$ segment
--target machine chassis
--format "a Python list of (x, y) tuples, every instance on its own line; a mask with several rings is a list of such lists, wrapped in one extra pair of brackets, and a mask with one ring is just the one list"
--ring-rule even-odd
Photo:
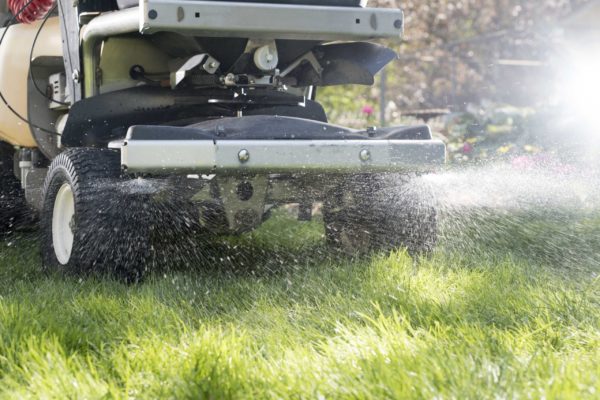
[[(323, 202), (328, 243), (354, 251), (404, 245), (414, 252), (430, 250), (435, 241), (435, 213), (430, 204), (423, 205), (411, 195), (397, 196), (407, 174), (435, 169), (445, 161), (445, 144), (433, 139), (427, 126), (356, 130), (329, 124), (321, 106), (315, 100), (315, 86), (374, 83), (374, 75), (397, 55), (383, 46), (355, 41), (400, 36), (404, 27), (402, 10), (246, 2), (144, 0), (138, 7), (110, 10), (99, 0), (68, 8), (59, 0), (59, 15), (63, 46), (63, 66), (59, 57), (42, 57), (32, 60), (28, 86), (30, 126), (38, 148), (16, 147), (14, 173), (20, 180), (27, 202), (41, 214), (43, 259), (46, 267), (82, 272), (99, 268), (133, 280), (140, 279), (151, 253), (153, 234), (168, 227), (161, 212), (166, 200), (178, 205), (174, 232), (185, 226), (216, 235), (242, 233), (257, 228), (277, 205), (300, 203), (302, 219), (309, 219), (313, 203)], [(146, 60), (168, 51), (175, 37), (185, 45), (210, 47), (212, 42), (239, 50), (238, 58), (227, 61), (227, 53), (212, 45), (212, 51), (168, 59), (169, 76), (151, 77), (142, 65), (132, 65), (122, 83), (108, 79), (129, 62), (116, 59), (114, 66), (101, 61), (115, 52), (147, 48)], [(49, 98), (37, 90), (45, 78), (55, 88)], [(135, 186), (137, 180), (162, 184)], [(356, 239), (356, 232), (367, 232), (367, 237)], [(91, 248), (99, 241), (104, 242), (98, 249)], [(391, 217), (399, 219), (391, 226)]]

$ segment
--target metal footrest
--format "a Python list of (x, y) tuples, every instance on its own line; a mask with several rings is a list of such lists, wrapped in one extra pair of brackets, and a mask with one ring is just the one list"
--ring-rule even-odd
[(158, 174), (187, 173), (337, 173), (373, 172), (401, 172), (428, 169), (441, 165), (445, 162), (445, 145), (439, 140), (235, 140), (136, 140), (126, 139), (121, 146), (122, 165), (130, 172), (141, 172)]

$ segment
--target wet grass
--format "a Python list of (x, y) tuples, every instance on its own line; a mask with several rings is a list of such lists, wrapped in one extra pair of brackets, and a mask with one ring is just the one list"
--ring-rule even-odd
[[(281, 214), (251, 236), (227, 243), (228, 253), (207, 249), (206, 263), (156, 272), (146, 283), (130, 287), (106, 280), (48, 276), (40, 273), (36, 239), (30, 236), (12, 237), (0, 245), (0, 398), (331, 398), (598, 398), (600, 394), (600, 268), (590, 257), (572, 258), (571, 266), (544, 258), (523, 258), (523, 235), (505, 233), (519, 241), (518, 252), (513, 254), (509, 243), (483, 243), (478, 251), (468, 251), (466, 246), (448, 246), (430, 259), (414, 263), (405, 253), (380, 254), (363, 261), (334, 260), (324, 252), (320, 223), (296, 223)], [(600, 230), (584, 230), (594, 244)]]

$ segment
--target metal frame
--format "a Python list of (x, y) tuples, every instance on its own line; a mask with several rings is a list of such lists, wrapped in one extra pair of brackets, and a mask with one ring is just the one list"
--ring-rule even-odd
[(378, 38), (399, 38), (403, 31), (403, 11), (396, 9), (294, 5), (278, 4), (182, 0), (144, 0), (141, 4), (141, 17), (140, 32), (144, 34), (166, 31), (198, 36), (227, 37), (238, 37), (258, 39), (290, 39), (328, 41), (341, 40), (366, 40)]
[(97, 47), (100, 42), (107, 37), (136, 32), (139, 24), (139, 10), (138, 7), (124, 10), (105, 13), (91, 20), (83, 29), (81, 34), (84, 82), (84, 97), (90, 97), (95, 95), (98, 89), (96, 76), (98, 59)]
[(208, 1), (173, 0), (144, 0), (139, 7), (104, 13), (94, 18), (83, 28), (81, 33), (84, 85), (84, 97), (91, 97), (97, 94), (97, 80), (96, 75), (98, 58), (97, 49), (98, 44), (107, 37), (135, 32), (139, 30), (142, 34), (150, 34), (163, 31), (167, 31), (190, 35), (213, 37), (237, 37), (257, 39), (291, 39), (325, 41), (348, 40), (355, 41), (379, 38), (399, 38), (403, 31), (403, 12), (398, 9), (385, 9), (350, 7), (310, 6)]
[(445, 145), (439, 140), (218, 140), (135, 140), (127, 139), (119, 145), (121, 149), (122, 165), (130, 172), (162, 174), (185, 173), (293, 173), (297, 172), (316, 173), (394, 172), (399, 172), (418, 169), (428, 169), (442, 165), (445, 161)]

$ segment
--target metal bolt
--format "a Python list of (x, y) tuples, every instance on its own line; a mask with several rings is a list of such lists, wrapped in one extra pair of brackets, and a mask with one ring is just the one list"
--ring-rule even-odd
[(230, 73), (223, 78), (223, 83), (227, 86), (232, 86), (236, 84), (237, 78), (234, 74)]
[(369, 161), (371, 158), (371, 154), (369, 150), (365, 149), (364, 149), (360, 151), (359, 155), (360, 159), (364, 162)]
[(246, 163), (250, 158), (250, 154), (248, 150), (244, 149), (242, 149), (238, 154), (238, 158), (241, 163)]

